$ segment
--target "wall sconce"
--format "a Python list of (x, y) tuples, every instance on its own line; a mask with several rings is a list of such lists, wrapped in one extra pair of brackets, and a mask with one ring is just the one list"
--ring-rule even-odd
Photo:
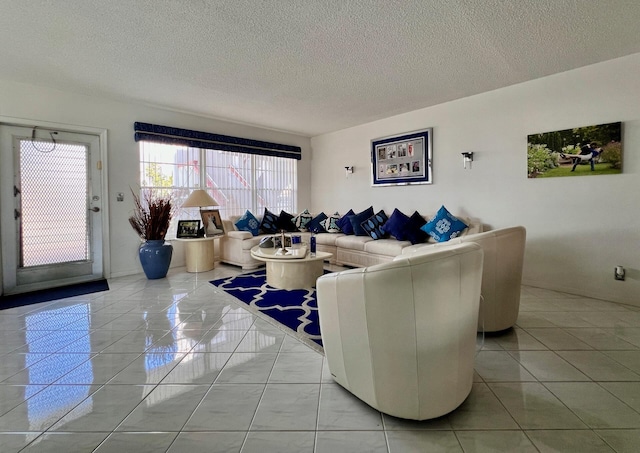
[(354, 170), (354, 167), (352, 166), (346, 166), (344, 167), (346, 172), (346, 177), (349, 177), (350, 174), (353, 174)]
[(466, 170), (467, 166), (467, 162), (469, 165), (470, 170), (471, 168), (471, 164), (473, 161), (473, 152), (462, 152), (463, 160), (463, 165)]

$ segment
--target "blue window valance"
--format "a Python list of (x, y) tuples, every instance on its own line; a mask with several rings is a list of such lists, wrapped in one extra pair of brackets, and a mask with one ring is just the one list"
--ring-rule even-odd
[(134, 122), (135, 141), (147, 141), (168, 144), (172, 144), (200, 148), (280, 157), (301, 160), (301, 147), (286, 145), (217, 134), (138, 122)]

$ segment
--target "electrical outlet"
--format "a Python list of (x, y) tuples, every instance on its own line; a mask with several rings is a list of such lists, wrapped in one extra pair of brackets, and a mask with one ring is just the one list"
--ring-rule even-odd
[(625, 279), (625, 270), (623, 266), (616, 266), (614, 270), (614, 276), (615, 280), (624, 281)]

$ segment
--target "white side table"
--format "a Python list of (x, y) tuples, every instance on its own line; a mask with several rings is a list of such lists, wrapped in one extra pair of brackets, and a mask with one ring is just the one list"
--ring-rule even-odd
[(203, 272), (211, 270), (214, 268), (214, 241), (215, 237), (205, 237), (201, 238), (180, 238), (174, 240), (185, 243), (185, 252), (186, 268), (187, 272)]

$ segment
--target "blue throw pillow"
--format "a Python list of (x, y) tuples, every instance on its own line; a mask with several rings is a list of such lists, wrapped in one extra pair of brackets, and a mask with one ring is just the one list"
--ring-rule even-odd
[(420, 228), (421, 230), (427, 233), (431, 236), (438, 242), (445, 242), (460, 235), (461, 232), (469, 226), (454, 216), (443, 206), (442, 206), (434, 218)]
[(348, 217), (352, 225), (353, 231), (356, 236), (368, 236), (367, 232), (362, 228), (361, 224), (369, 218), (374, 215), (373, 207), (371, 206), (363, 211), (357, 214)]
[(387, 235), (384, 228), (385, 223), (389, 220), (386, 214), (383, 210), (379, 211), (379, 212), (362, 223), (361, 222), (361, 227), (365, 230), (368, 235), (375, 240), (381, 239)]
[(383, 229), (386, 233), (390, 234), (400, 241), (406, 241), (407, 239), (406, 235), (404, 232), (404, 228), (410, 218), (396, 208), (385, 224)]
[(294, 216), (288, 213), (283, 210), (281, 211), (276, 224), (279, 231), (284, 230), (287, 232), (297, 232), (298, 230), (294, 222)]
[(416, 244), (423, 243), (427, 241), (428, 237), (427, 233), (422, 230), (421, 231), (421, 227), (426, 224), (425, 220), (416, 210), (409, 219), (402, 230), (405, 238), (415, 245)]
[(351, 208), (338, 222), (338, 225), (343, 233), (348, 235), (352, 235), (354, 234), (352, 225), (351, 224), (349, 220), (349, 216), (351, 216), (355, 214)]
[(341, 217), (338, 212), (336, 212), (321, 222), (321, 225), (324, 230), (329, 233), (341, 233), (341, 229), (338, 225), (338, 221), (339, 221)]
[(258, 236), (259, 232), (260, 223), (252, 213), (248, 210), (233, 224), (241, 231), (249, 231), (254, 236)]
[(326, 232), (325, 228), (323, 227), (322, 222), (328, 217), (322, 212), (312, 219), (307, 223), (307, 230), (311, 232), (319, 233)]
[(278, 216), (273, 213), (266, 208), (265, 207), (264, 214), (262, 220), (260, 224), (260, 228), (266, 233), (275, 233), (279, 231), (278, 226)]

